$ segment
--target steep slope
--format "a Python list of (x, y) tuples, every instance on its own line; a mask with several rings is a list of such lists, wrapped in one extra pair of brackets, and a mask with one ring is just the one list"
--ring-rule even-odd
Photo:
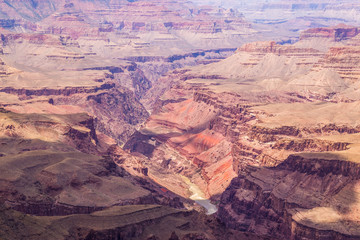
[[(77, 111), (84, 111), (95, 117), (97, 129), (115, 138), (120, 144), (124, 143), (139, 125), (149, 116), (139, 101), (157, 80), (159, 76), (169, 70), (186, 65), (193, 65), (199, 62), (215, 61), (228, 55), (233, 49), (213, 50), (204, 50), (212, 47), (204, 47), (200, 49), (188, 43), (183, 36), (175, 36), (179, 33), (194, 34), (204, 34), (201, 38), (215, 34), (213, 29), (206, 29), (217, 24), (228, 31), (231, 27), (225, 20), (229, 18), (240, 30), (249, 28), (241, 16), (223, 12), (219, 15), (214, 12), (207, 14), (204, 10), (198, 9), (192, 14), (186, 10), (192, 4), (172, 3), (167, 9), (162, 2), (149, 2), (129, 3), (125, 1), (93, 1), (89, 2), (75, 1), (70, 3), (45, 1), (39, 2), (34, 1), (24, 2), (14, 1), (3, 4), (20, 13), (18, 21), (26, 21), (21, 15), (24, 8), (35, 12), (47, 10), (45, 5), (52, 6), (53, 12), (47, 17), (41, 15), (37, 18), (30, 19), (31, 23), (23, 22), (14, 27), (8, 27), (9, 31), (1, 29), (2, 56), (3, 67), (1, 87), (3, 103), (15, 111), (46, 111), (50, 108), (45, 102), (55, 105), (67, 105), (78, 106)], [(139, 30), (131, 25), (144, 25), (145, 18), (151, 24)], [(178, 26), (169, 26), (171, 20), (182, 23)], [(29, 103), (22, 100), (31, 100), (31, 106), (25, 108)], [(24, 31), (33, 33), (15, 33)], [(160, 28), (153, 27), (160, 23)], [(217, 42), (213, 47), (220, 47)], [(222, 38), (228, 38), (232, 33)], [(164, 37), (159, 35), (170, 35)]]
[(126, 179), (126, 174), (123, 170), (119, 169), (110, 157), (101, 157), (101, 149), (106, 149), (106, 142), (100, 144), (95, 130), (93, 119), (84, 114), (60, 115), (28, 114), (18, 114), (2, 110), (1, 117), (1, 167), (2, 171), (1, 182), (1, 199), (8, 205), (23, 212), (40, 215), (61, 215), (75, 213), (86, 213), (109, 206), (145, 202), (147, 198), (152, 202), (151, 192), (140, 187), (134, 180)]
[[(15, 0), (7, 0), (9, 1), (4, 1), (0, 4), (1, 14), (1, 19), (7, 19), (11, 22), (15, 23), (15, 20), (20, 21), (18, 20), (38, 21), (51, 15), (56, 9), (58, 5), (56, 2), (58, 1), (46, 0), (27, 0), (23, 1)], [(2, 27), (15, 27), (8, 25), (2, 25)]]
[[(282, 173), (284, 166), (303, 162), (289, 155), (299, 152), (336, 152), (332, 156), (350, 169), (356, 168), (339, 156), (351, 156), (356, 149), (356, 137), (359, 132), (357, 90), (358, 81), (356, 64), (352, 64), (356, 59), (358, 38), (350, 35), (340, 42), (331, 35), (324, 39), (324, 36), (314, 37), (318, 41), (324, 41), (328, 47), (323, 49), (317, 49), (305, 46), (310, 42), (300, 42), (294, 45), (279, 45), (274, 42), (258, 42), (245, 45), (238, 49), (234, 55), (217, 63), (174, 71), (161, 80), (165, 89), (155, 92), (161, 96), (154, 106), (152, 114), (141, 129), (125, 144), (125, 149), (145, 155), (150, 160), (143, 162), (149, 169), (150, 177), (172, 190), (176, 187), (178, 194), (189, 196), (193, 193), (183, 191), (189, 188), (180, 177), (185, 175), (204, 192), (206, 197), (211, 197), (214, 201), (222, 197), (218, 217), (229, 227), (253, 232), (278, 238), (311, 239), (316, 236), (357, 238), (356, 226), (357, 218), (349, 220), (349, 230), (335, 229), (333, 233), (325, 232), (334, 226), (306, 223), (309, 229), (301, 228), (305, 220), (290, 220), (291, 217), (300, 218), (293, 211), (297, 206), (291, 205), (283, 211), (278, 204), (284, 204), (298, 197), (288, 195), (289, 186), (299, 186), (306, 194), (297, 200), (307, 205), (306, 198), (313, 193), (316, 199), (318, 190), (311, 187), (309, 182), (314, 181), (330, 183), (327, 192), (321, 192), (320, 199), (334, 198), (338, 190), (350, 188), (346, 184), (356, 180), (356, 174), (348, 178), (342, 186), (335, 186), (338, 178), (332, 175), (347, 176), (347, 173), (331, 173), (326, 177), (327, 171), (338, 169), (337, 161), (321, 164), (313, 170), (305, 166), (303, 170), (291, 169)], [(268, 191), (277, 191), (278, 184), (280, 189), (282, 200), (276, 201), (266, 200)], [(252, 179), (255, 173), (259, 175), (261, 184), (259, 188), (252, 185), (248, 188), (247, 181), (241, 179)], [(298, 208), (307, 209), (326, 207), (319, 199), (311, 207), (299, 204)], [(237, 203), (235, 190), (244, 199)], [(336, 49), (347, 49), (339, 54), (332, 54)], [(264, 201), (256, 202), (259, 195), (264, 195)], [(286, 178), (287, 174), (294, 174), (295, 180)], [(263, 207), (271, 209), (266, 214), (261, 212)], [(344, 216), (339, 217), (333, 221), (335, 226)], [(306, 174), (314, 174), (314, 178), (309, 180)], [(257, 193), (249, 193), (251, 189), (260, 189)], [(279, 184), (288, 179), (293, 183)], [(233, 178), (230, 187), (221, 195)], [(299, 190), (293, 189), (296, 194), (301, 194)], [(347, 74), (343, 74), (343, 69), (347, 69)], [(263, 215), (270, 220), (262, 220)], [(279, 176), (272, 172), (280, 171)], [(312, 216), (309, 221), (315, 221)]]
[[(179, 210), (163, 206), (149, 205), (137, 205), (133, 206), (119, 206), (100, 211), (94, 212), (88, 215), (83, 214), (55, 217), (37, 217), (29, 215), (25, 215), (18, 212), (1, 207), (0, 216), (0, 226), (1, 224), (0, 237), (3, 239), (22, 239), (25, 237), (32, 240), (48, 238), (57, 239), (146, 239), (181, 239), (185, 240), (194, 239), (227, 239), (234, 240), (240, 238), (246, 240), (255, 240), (262, 239), (251, 234), (247, 234), (237, 231), (226, 231), (222, 225), (217, 223), (215, 219), (206, 218), (194, 211)], [(17, 224), (12, 223), (15, 219)]]
[[(1, 23), (7, 30), (1, 29), (0, 103), (3, 108), (0, 118), (1, 154), (0, 167), (5, 174), (1, 178), (0, 200), (5, 207), (4, 226), (15, 230), (10, 233), (16, 235), (17, 227), (5, 218), (22, 217), (24, 225), (39, 224), (41, 229), (32, 236), (38, 237), (46, 231), (60, 238), (146, 238), (169, 238), (195, 239), (235, 238), (238, 230), (279, 238), (358, 238), (357, 216), (348, 214), (349, 209), (357, 211), (357, 200), (346, 206), (352, 188), (357, 196), (357, 165), (353, 164), (357, 149), (359, 85), (358, 56), (359, 48), (358, 28), (342, 25), (305, 31), (295, 45), (284, 45), (274, 42), (256, 42), (243, 45), (231, 57), (221, 60), (233, 51), (233, 47), (260, 36), (238, 11), (206, 6), (198, 7), (189, 2), (172, 1), (6, 1), (0, 7), (6, 12)], [(194, 209), (193, 202), (181, 197), (192, 198), (210, 205), (209, 198), (215, 203), (220, 201), (218, 218), (231, 230), (222, 229), (220, 222), (202, 214), (156, 206), (113, 207), (121, 205), (158, 204)], [(311, 5), (281, 4), (274, 7), (280, 9), (309, 9)], [(135, 214), (129, 224), (113, 224)], [(330, 223), (316, 217), (320, 212), (330, 217)], [(9, 208), (30, 214), (44, 215), (40, 217), (24, 215)], [(178, 70), (173, 69), (200, 63), (205, 64)], [(160, 231), (168, 221), (172, 223), (166, 231)], [(320, 183), (320, 188), (313, 187), (309, 182)], [(163, 77), (158, 77), (169, 70), (175, 70)], [(311, 155), (315, 152), (328, 152), (323, 155)], [(91, 221), (96, 218), (104, 222), (100, 224)], [(307, 154), (292, 155), (299, 152), (311, 152)], [(211, 222), (210, 229), (204, 225)], [(273, 9), (271, 4), (264, 9)], [(339, 179), (345, 183), (338, 185)]]
[[(216, 239), (220, 236), (237, 233), (225, 229), (215, 220), (195, 211), (182, 210), (156, 205), (139, 206), (134, 204), (159, 204), (181, 208), (186, 204), (191, 208), (191, 202), (185, 200), (168, 191), (164, 194), (162, 187), (148, 179), (146, 169), (136, 169), (136, 165), (132, 163), (130, 167), (132, 174), (126, 171), (128, 161), (137, 160), (118, 149), (115, 153), (116, 144), (101, 134), (96, 134), (93, 119), (85, 114), (18, 114), (1, 109), (0, 118), (1, 147), (0, 166), (2, 174), (0, 178), (0, 233), (1, 239), (42, 239), (50, 237), (56, 239), (108, 239), (117, 236), (121, 239), (146, 239), (152, 236), (167, 239), (173, 234), (185, 239), (200, 237), (207, 239)], [(249, 239), (259, 239), (250, 235)], [(126, 158), (125, 162), (120, 158)], [(213, 226), (208, 228), (209, 223)]]
[(251, 33), (250, 24), (246, 22), (240, 13), (216, 7), (199, 8), (190, 2), (172, 1), (127, 1), (123, 0), (109, 1), (82, 1), (78, 0), (70, 1), (48, 1), (7, 1), (0, 5), (1, 13), (2, 27), (18, 31), (27, 31), (69, 36), (74, 39), (82, 39), (83, 43), (95, 40), (111, 41), (119, 48), (128, 52), (124, 55), (145, 55), (149, 56), (177, 54), (200, 49), (206, 49), (234, 47), (244, 38), (243, 33)]
[(213, 0), (208, 1), (202, 0), (194, 0), (195, 3), (236, 9), (243, 14), (246, 19), (251, 22), (254, 29), (262, 33), (261, 40), (274, 40), (286, 43), (296, 42), (298, 38), (298, 34), (303, 30), (310, 28), (329, 27), (344, 23), (356, 26), (358, 26), (360, 20), (359, 16), (360, 6), (358, 2), (350, 0), (335, 1), (321, 0), (301, 0), (303, 1), (292, 0), (284, 1), (280, 0), (264, 1), (266, 0), (246, 1), (227, 0), (229, 1)]
[(303, 156), (291, 156), (275, 168), (252, 169), (248, 175), (236, 178), (222, 196), (218, 216), (232, 228), (256, 232), (260, 234), (269, 235), (283, 239), (360, 239), (358, 214), (359, 210), (359, 198), (358, 163), (350, 162), (344, 159), (342, 155), (330, 154), (324, 155), (308, 154)]
[[(91, 57), (72, 45), (63, 45), (60, 39), (51, 35), (31, 34), (17, 34), (9, 33), (3, 37), (3, 56), (2, 54), (4, 72), (1, 86), (2, 98), (1, 102), (9, 109), (19, 112), (36, 112), (51, 113), (59, 111), (63, 113), (86, 112), (95, 117), (95, 124), (97, 129), (112, 136), (120, 142), (125, 140), (127, 136), (133, 132), (135, 128), (147, 118), (148, 114), (132, 91), (118, 85), (115, 75), (126, 71), (129, 76), (132, 72), (141, 72), (133, 64), (120, 61), (117, 66), (109, 65), (98, 58)], [(146, 83), (138, 83), (134, 80), (133, 85), (139, 89)], [(148, 81), (145, 77), (144, 82)]]

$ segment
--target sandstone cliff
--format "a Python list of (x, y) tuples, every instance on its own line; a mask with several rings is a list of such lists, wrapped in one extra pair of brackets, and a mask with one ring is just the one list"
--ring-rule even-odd
[(261, 234), (273, 236), (279, 239), (359, 239), (359, 222), (357, 213), (359, 209), (358, 194), (358, 174), (359, 168), (358, 163), (335, 159), (339, 158), (334, 154), (331, 159), (325, 159), (317, 158), (315, 154), (311, 157), (291, 156), (277, 167), (271, 168), (249, 169), (250, 174), (234, 179), (229, 187), (222, 196), (218, 216), (230, 227), (247, 231), (253, 231)]

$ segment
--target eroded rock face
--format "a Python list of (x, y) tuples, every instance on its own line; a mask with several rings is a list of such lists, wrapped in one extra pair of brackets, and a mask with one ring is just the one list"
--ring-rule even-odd
[[(320, 28), (304, 32), (301, 41), (293, 45), (280, 45), (273, 41), (245, 44), (231, 57), (219, 62), (243, 41), (242, 35), (252, 32), (251, 27), (237, 11), (210, 7), (196, 7), (189, 2), (139, 1), (134, 2), (120, 1), (7, 1), (1, 8), (9, 8), (15, 19), (8, 16), (0, 25), (15, 32), (1, 30), (1, 77), (0, 102), (7, 109), (19, 113), (11, 116), (6, 111), (0, 131), (3, 137), (1, 150), (2, 168), (12, 170), (3, 176), (0, 193), (6, 205), (25, 213), (44, 215), (89, 214), (115, 205), (158, 204), (180, 207), (190, 203), (179, 196), (190, 197), (188, 179), (199, 187), (204, 198), (221, 199), (220, 218), (229, 227), (281, 238), (336, 238), (357, 236), (354, 223), (359, 219), (346, 213), (346, 207), (336, 202), (347, 198), (347, 193), (357, 180), (353, 175), (357, 168), (344, 160), (328, 163), (326, 159), (306, 161), (288, 156), (296, 152), (344, 152), (353, 157), (359, 127), (357, 110), (358, 52), (358, 28), (351, 27)], [(165, 220), (161, 217), (152, 217), (123, 226), (112, 226), (90, 230), (86, 227), (70, 228), (72, 234), (95, 239), (121, 237), (156, 239), (165, 235), (150, 234), (152, 223)], [(212, 231), (174, 234), (174, 229), (191, 230), (193, 221), (185, 221), (168, 231), (165, 238), (200, 239), (211, 239), (227, 236)], [(201, 63), (207, 64), (189, 69), (176, 70), (159, 79), (160, 75), (176, 68)], [(329, 223), (315, 217), (319, 213), (327, 214), (334, 221)], [(189, 213), (177, 212), (168, 218), (186, 217)], [(294, 9), (306, 9), (308, 5), (295, 5)], [(291, 5), (281, 3), (279, 9), (287, 8)], [(124, 144), (124, 151), (115, 143)], [(30, 10), (27, 20), (22, 16)], [(92, 116), (83, 117), (82, 111)], [(347, 223), (334, 226), (343, 220)], [(310, 40), (317, 40), (316, 47)], [(313, 187), (310, 182), (319, 184)]]
[[(111, 158), (98, 156), (101, 150), (94, 126), (93, 119), (84, 114), (62, 115), (40, 115), (16, 114), (11, 112), (3, 111), (1, 115), (1, 166), (3, 174), (1, 178), (1, 198), (5, 203), (13, 208), (26, 213), (41, 215), (62, 215), (80, 213), (88, 213), (98, 209), (118, 204), (140, 203), (148, 198), (150, 192), (135, 185), (129, 180), (123, 178), (121, 172)], [(119, 190), (124, 193), (121, 197), (116, 194)], [(129, 191), (124, 191), (127, 187)]]
[[(134, 134), (125, 147), (131, 151), (145, 154), (149, 159), (148, 166), (168, 174), (184, 174), (200, 185), (203, 191), (212, 196), (217, 196), (235, 175), (245, 170), (248, 165), (265, 166), (275, 166), (283, 161), (292, 153), (306, 151), (314, 152), (331, 151), (340, 151), (348, 149), (349, 143), (333, 140), (313, 139), (336, 134), (352, 134), (358, 132), (358, 123), (352, 120), (342, 124), (331, 123), (329, 118), (319, 120), (315, 125), (304, 122), (287, 122), (286, 113), (280, 119), (276, 118), (277, 113), (285, 110), (294, 115), (294, 119), (303, 118), (299, 112), (293, 114), (291, 107), (294, 102), (305, 109), (307, 104), (318, 111), (322, 111), (320, 105), (311, 105), (310, 102), (330, 101), (336, 95), (346, 91), (349, 81), (336, 72), (330, 73), (324, 62), (329, 56), (321, 51), (310, 47), (284, 46), (271, 42), (257, 42), (244, 45), (232, 56), (222, 61), (204, 66), (172, 72), (159, 80), (165, 87), (161, 90), (149, 90), (149, 93), (162, 94), (161, 98), (155, 102), (152, 114), (138, 133)], [(313, 84), (313, 77), (318, 76), (318, 71), (324, 79), (317, 84)], [(355, 37), (345, 44), (355, 43)], [(191, 169), (201, 169), (197, 174)], [(300, 74), (309, 77), (299, 78)], [(331, 104), (325, 104), (332, 110)], [(356, 52), (356, 47), (350, 47)], [(287, 107), (282, 109), (282, 104)], [(312, 118), (306, 115), (306, 119)], [(267, 110), (274, 107), (272, 111)]]
[[(357, 217), (341, 210), (346, 207), (337, 202), (348, 194), (350, 189), (357, 185), (357, 149), (359, 126), (357, 119), (358, 101), (354, 99), (357, 94), (353, 92), (352, 100), (343, 101), (336, 97), (356, 89), (354, 82), (341, 74), (340, 70), (347, 60), (354, 59), (357, 49), (357, 36), (341, 44), (346, 45), (348, 53), (340, 52), (345, 61), (335, 61), (331, 63), (339, 68), (328, 68), (327, 60), (333, 48), (326, 52), (309, 47), (287, 46), (278, 45), (273, 42), (263, 42), (245, 45), (239, 49), (235, 55), (222, 61), (204, 66), (175, 71), (161, 80), (168, 84), (169, 88), (155, 104), (154, 111), (143, 127), (127, 144), (129, 150), (146, 155), (145, 164), (152, 173), (154, 179), (163, 179), (178, 174), (187, 176), (214, 199), (218, 198), (218, 193), (228, 186), (229, 180), (233, 179), (231, 184), (221, 196), (219, 219), (232, 228), (271, 236), (278, 239), (325, 239), (358, 238)], [(175, 184), (179, 189), (185, 187), (181, 182), (173, 180), (161, 182), (169, 189)], [(349, 75), (357, 79), (357, 70), (349, 67)], [(323, 79), (315, 84), (312, 80), (319, 72)], [(310, 152), (304, 157), (291, 155), (298, 152)], [(350, 205), (354, 212), (358, 211), (357, 202)], [(324, 213), (324, 218), (315, 216)], [(322, 155), (316, 155), (320, 152), (327, 152)], [(331, 222), (324, 221), (328, 216)], [(332, 83), (326, 85), (326, 80)], [(292, 88), (296, 85), (302, 88)], [(197, 173), (192, 169), (199, 169)]]
[[(163, 56), (164, 52), (157, 48), (165, 44), (166, 48), (170, 47), (165, 55), (170, 55), (171, 51), (178, 47), (177, 55), (184, 49), (193, 49), (198, 47), (215, 48), (236, 47), (237, 41), (243, 38), (238, 35), (247, 32), (251, 33), (251, 26), (240, 13), (234, 10), (226, 10), (222, 8), (208, 6), (200, 7), (190, 2), (172, 1), (128, 1), (124, 0), (108, 1), (90, 1), (85, 2), (76, 0), (70, 2), (49, 0), (47, 1), (9, 1), (1, 4), (0, 8), (3, 12), (1, 26), (14, 30), (25, 29), (29, 31), (62, 36), (64, 40), (69, 36), (73, 39), (99, 39), (109, 42), (120, 38), (119, 45), (126, 46), (134, 53), (126, 56), (139, 56), (136, 49), (148, 49), (155, 54), (149, 54), (145, 51), (140, 56)], [(142, 34), (150, 32), (155, 34), (150, 40)], [(208, 36), (214, 36), (211, 41), (207, 41)], [(227, 39), (226, 47), (221, 39)], [(197, 40), (192, 39), (195, 34)], [(134, 42), (128, 44), (129, 39)], [(116, 38), (111, 34), (117, 34)], [(175, 48), (170, 50), (171, 46)]]
[(97, 134), (94, 124), (94, 119), (85, 114), (19, 114), (2, 109), (0, 115), (0, 153), (2, 174), (1, 179), (0, 196), (1, 204), (24, 213), (43, 216), (54, 216), (74, 214), (87, 214), (116, 205), (155, 204), (165, 205), (177, 208), (183, 208), (185, 200), (171, 192), (163, 192), (161, 186), (153, 182), (147, 176), (147, 170), (136, 157), (125, 152), (117, 146), (114, 140), (102, 134)]
[[(97, 57), (89, 56), (83, 52), (73, 52), (73, 45), (63, 45), (61, 38), (42, 34), (21, 34), (7, 33), (2, 39), (5, 52), (3, 56), (7, 63), (3, 62), (2, 67), (3, 83), (0, 91), (2, 95), (2, 102), (10, 109), (17, 112), (70, 113), (86, 112), (94, 116), (96, 129), (115, 138), (121, 143), (148, 117), (148, 113), (141, 104), (137, 96), (148, 89), (145, 84), (151, 84), (134, 64), (122, 61), (122, 65), (114, 66), (95, 63), (88, 64)], [(134, 75), (134, 81), (140, 92), (120, 86), (121, 82), (116, 79), (116, 75), (126, 72), (127, 77)], [(37, 72), (11, 67), (17, 65), (12, 61), (19, 61), (26, 65), (30, 63), (29, 69), (38, 68)], [(18, 59), (16, 49), (24, 47), (28, 50), (20, 51), (23, 58)], [(37, 85), (33, 86), (32, 81), (37, 81)], [(50, 48), (51, 54), (47, 53)], [(43, 63), (44, 58), (48, 60)]]
[(255, 232), (283, 239), (359, 239), (359, 229), (357, 212), (359, 211), (358, 192), (358, 176), (359, 167), (357, 163), (337, 160), (334, 153), (334, 159), (305, 158), (300, 156), (291, 156), (277, 167), (269, 168), (252, 169), (249, 174), (234, 179), (229, 187), (222, 196), (218, 217), (231, 228)]
[[(134, 240), (139, 239), (180, 239), (184, 240), (195, 239), (207, 239), (205, 240), (226, 239), (235, 240), (239, 238), (246, 240), (258, 240), (263, 239), (252, 234), (239, 232), (234, 230), (228, 231), (216, 219), (202, 215), (195, 211), (189, 211), (176, 209), (163, 206), (151, 205), (118, 206), (88, 214), (81, 214), (66, 216), (51, 217), (26, 215), (0, 205), (0, 237), (7, 240), (14, 239), (20, 239), (24, 236), (32, 240), (37, 240), (49, 238), (56, 239), (98, 239), (102, 240), (111, 239), (130, 239)], [(29, 236), (29, 232), (35, 233)]]
[[(29, 0), (22, 1), (14, 0), (9, 0), (11, 1), (2, 2), (0, 7), (5, 16), (1, 16), (4, 18), (14, 22), (13, 24), (8, 23), (4, 22), (1, 27), (11, 28), (15, 26), (15, 20), (23, 19), (23, 15), (27, 16), (27, 20), (39, 21), (40, 20), (47, 17), (55, 11), (57, 6), (56, 1), (48, 0), (44, 0), (37, 1)], [(58, 2), (63, 2), (62, 0)]]
[[(143, 103), (149, 110), (153, 105), (147, 103), (149, 98), (153, 99), (159, 97), (151, 94), (145, 96), (153, 84), (165, 71), (187, 65), (193, 65), (203, 61), (216, 61), (232, 52), (233, 49), (215, 50), (191, 53), (181, 50), (177, 56), (172, 52), (159, 53), (160, 56), (147, 56), (148, 49), (135, 50), (141, 56), (135, 56), (130, 52), (124, 53), (122, 44), (116, 43), (116, 51), (106, 38), (107, 31), (104, 36), (96, 36), (92, 39), (75, 37), (65, 31), (61, 33), (39, 33), (39, 29), (31, 33), (17, 33), (1, 29), (1, 35), (2, 51), (1, 74), (3, 81), (1, 90), (3, 103), (11, 110), (21, 112), (38, 112), (55, 111), (53, 107), (43, 104), (47, 101), (55, 106), (62, 105), (56, 110), (68, 111), (69, 106), (77, 106), (76, 112), (86, 112), (94, 116), (97, 130), (113, 137), (121, 144), (125, 143), (129, 136), (147, 119), (148, 114), (142, 105)], [(81, 33), (82, 26), (68, 24), (69, 20), (63, 20), (72, 32)], [(103, 61), (105, 57), (113, 58), (113, 62)], [(37, 87), (33, 86), (32, 81), (37, 81)], [(27, 106), (30, 99), (33, 108)], [(84, 23), (77, 18), (72, 21)], [(80, 8), (84, 7), (80, 1), (78, 4)], [(114, 11), (119, 8), (112, 5)], [(66, 11), (60, 7), (57, 11)], [(106, 51), (100, 50), (99, 47), (107, 49)], [(149, 33), (156, 30), (148, 29)], [(150, 5), (156, 9), (157, 5)], [(144, 62), (143, 58), (150, 60)], [(70, 112), (75, 112), (73, 107)], [(87, 30), (85, 34), (90, 34)]]
[(320, 28), (316, 28), (307, 30), (301, 33), (300, 38), (301, 40), (305, 39), (318, 38), (328, 38), (334, 41), (340, 41), (352, 38), (358, 35), (359, 32), (358, 28), (344, 25), (339, 25), (338, 27)]

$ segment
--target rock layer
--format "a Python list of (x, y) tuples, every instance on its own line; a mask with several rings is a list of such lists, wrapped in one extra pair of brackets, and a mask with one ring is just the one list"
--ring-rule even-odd
[[(341, 210), (347, 208), (357, 213), (357, 196), (351, 205), (348, 200), (341, 203), (340, 199), (350, 199), (351, 189), (357, 189), (357, 150), (359, 127), (356, 96), (357, 68), (349, 68), (355, 79), (350, 79), (341, 73), (346, 61), (332, 61), (333, 67), (328, 67), (328, 56), (343, 43), (349, 53), (340, 57), (349, 60), (357, 51), (357, 37), (338, 42), (332, 41), (334, 47), (325, 51), (305, 46), (302, 41), (292, 46), (284, 46), (271, 42), (258, 42), (244, 45), (232, 56), (219, 62), (176, 71), (161, 79), (166, 86), (161, 97), (156, 103), (151, 116), (145, 124), (126, 146), (132, 151), (144, 154), (149, 159), (144, 161), (150, 172), (155, 171), (162, 174), (151, 174), (153, 179), (160, 180), (170, 190), (175, 184), (178, 188), (185, 187), (178, 181), (163, 181), (168, 175), (181, 174), (187, 176), (214, 199), (219, 199), (218, 193), (228, 186), (229, 180), (234, 179), (222, 195), (218, 218), (230, 228), (283, 239), (325, 239), (358, 238), (357, 216)], [(309, 152), (304, 155), (291, 155), (297, 152)], [(324, 218), (316, 216), (324, 213)]]
[(360, 234), (357, 213), (359, 206), (358, 197), (358, 175), (359, 167), (357, 163), (337, 160), (318, 159), (315, 154), (313, 158), (306, 158), (299, 156), (291, 156), (275, 168), (263, 169), (252, 169), (248, 175), (236, 178), (222, 196), (218, 216), (230, 227), (247, 231), (252, 231), (282, 239), (358, 239)]

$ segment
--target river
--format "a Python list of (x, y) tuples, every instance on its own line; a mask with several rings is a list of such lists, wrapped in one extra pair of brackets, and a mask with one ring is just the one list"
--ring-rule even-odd
[(195, 202), (203, 207), (207, 210), (207, 215), (210, 215), (216, 213), (217, 211), (218, 210), (216, 205), (212, 204), (210, 200), (204, 197), (205, 195), (201, 190), (196, 184), (192, 183), (190, 179), (184, 176), (181, 176), (184, 182), (189, 186), (189, 190), (192, 194), (190, 197), (190, 199), (194, 200)]

